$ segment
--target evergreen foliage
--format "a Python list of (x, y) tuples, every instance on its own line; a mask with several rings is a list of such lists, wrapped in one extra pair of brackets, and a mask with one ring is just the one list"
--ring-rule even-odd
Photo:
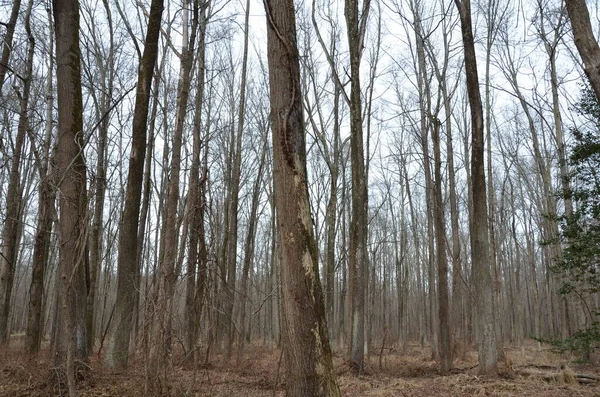
[[(581, 94), (581, 98), (574, 110), (589, 122), (586, 129), (572, 129), (574, 139), (569, 158), (569, 164), (571, 168), (571, 189), (569, 193), (574, 204), (574, 210), (570, 216), (564, 215), (560, 217), (561, 229), (560, 239), (565, 246), (562, 258), (553, 265), (553, 271), (563, 276), (563, 283), (558, 291), (562, 294), (583, 296), (600, 292), (600, 106), (594, 93), (589, 87), (583, 87)], [(592, 349), (600, 345), (600, 323), (598, 319), (600, 312), (589, 310), (586, 306), (587, 314), (591, 321), (587, 328), (575, 331), (570, 337), (563, 340), (548, 341), (558, 352), (573, 351), (580, 352), (583, 360), (587, 360)]]
[(586, 130), (578, 129), (571, 130), (575, 141), (572, 147), (569, 159), (571, 170), (571, 197), (574, 203), (574, 210), (571, 216), (561, 216), (561, 240), (565, 245), (562, 259), (556, 263), (553, 270), (565, 276), (560, 292), (566, 295), (573, 292), (584, 293), (593, 293), (600, 292), (600, 270), (599, 266), (600, 256), (600, 107), (594, 93), (589, 88), (583, 88), (581, 99), (575, 109), (580, 115), (588, 119), (594, 127)]

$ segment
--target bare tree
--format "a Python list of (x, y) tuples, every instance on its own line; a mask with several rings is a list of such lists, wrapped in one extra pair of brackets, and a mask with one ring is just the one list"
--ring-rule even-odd
[(487, 213), (484, 150), (484, 129), (483, 110), (478, 78), (477, 63), (471, 19), (471, 7), (470, 0), (454, 0), (460, 15), (462, 36), (464, 51), (468, 98), (471, 110), (471, 125), (472, 143), (471, 170), (473, 201), (470, 225), (471, 233), (470, 238), (471, 244), (472, 268), (474, 287), (474, 296), (477, 312), (478, 330), (477, 337), (478, 341), (479, 369), (480, 374), (497, 375), (497, 356), (495, 322), (493, 307), (493, 288), (491, 284), (488, 218)]
[(119, 238), (117, 281), (117, 294), (114, 317), (112, 321), (113, 328), (104, 361), (107, 366), (116, 369), (121, 369), (127, 366), (130, 339), (135, 301), (135, 295), (140, 292), (136, 289), (135, 278), (137, 263), (138, 226), (143, 176), (147, 126), (151, 84), (158, 52), (158, 40), (160, 32), (160, 25), (164, 4), (164, 0), (153, 0), (151, 4), (143, 54), (140, 60), (132, 129), (131, 155), (129, 159), (129, 169), (124, 207), (121, 219)]
[(277, 217), (277, 230), (280, 240), (279, 256), (280, 260), (282, 304), (282, 336), (287, 374), (286, 391), (289, 397), (312, 396), (340, 396), (334, 373), (326, 323), (323, 295), (319, 278), (316, 241), (314, 235), (308, 193), (306, 162), (305, 131), (300, 80), (300, 67), (296, 36), (295, 13), (293, 3), (279, 0), (264, 1), (267, 18), (267, 43), (273, 141), (274, 198)]
[(197, 76), (193, 132), (193, 146), (192, 161), (190, 173), (189, 199), (190, 211), (189, 209), (190, 224), (186, 281), (186, 299), (185, 303), (186, 317), (186, 325), (185, 344), (189, 357), (194, 360), (198, 357), (195, 348), (198, 336), (198, 324), (201, 313), (205, 287), (207, 254), (205, 230), (204, 226), (206, 207), (206, 186), (208, 169), (207, 165), (201, 162), (202, 145), (204, 145), (205, 152), (204, 161), (207, 162), (208, 142), (202, 140), (202, 110), (204, 102), (205, 88), (206, 32), (208, 3), (204, 3), (199, 10), (199, 25), (197, 57)]
[[(102, 251), (102, 223), (103, 223), (107, 173), (106, 158), (108, 143), (108, 134), (110, 123), (110, 115), (112, 107), (113, 91), (116, 74), (115, 47), (113, 20), (108, 0), (103, 0), (102, 4), (105, 12), (108, 25), (108, 47), (106, 57), (103, 52), (102, 39), (98, 37), (98, 29), (94, 19), (95, 15), (89, 13), (88, 23), (93, 45), (92, 55), (99, 75), (101, 89), (97, 92), (92, 90), (91, 95), (96, 107), (97, 129), (98, 135), (96, 172), (94, 180), (95, 184), (93, 215), (92, 215), (89, 246), (90, 265), (89, 270), (89, 289), (87, 303), (88, 346), (91, 352), (94, 346), (95, 338), (95, 305), (98, 276), (100, 272)], [(89, 76), (92, 72), (89, 65), (85, 70)]]
[(365, 156), (363, 136), (363, 120), (360, 77), (360, 66), (366, 29), (370, 7), (370, 0), (364, 0), (359, 14), (359, 0), (346, 0), (344, 11), (347, 27), (347, 32), (350, 57), (350, 77), (351, 81), (350, 104), (350, 136), (352, 199), (352, 212), (350, 228), (349, 266), (350, 272), (351, 307), (351, 352), (350, 357), (351, 365), (356, 373), (360, 374), (364, 371), (365, 337), (365, 313), (366, 275), (368, 258), (367, 247), (368, 225), (368, 191), (367, 176), (365, 168)]
[[(167, 186), (166, 202), (164, 219), (163, 252), (160, 258), (157, 270), (156, 308), (150, 337), (151, 343), (146, 375), (146, 384), (147, 392), (159, 394), (166, 392), (166, 381), (165, 360), (171, 348), (172, 332), (172, 318), (173, 298), (176, 280), (181, 267), (179, 260), (183, 259), (183, 255), (178, 256), (178, 251), (184, 251), (178, 247), (180, 223), (177, 215), (179, 204), (183, 133), (191, 84), (191, 74), (193, 66), (195, 41), (197, 36), (199, 13), (197, 0), (193, 8), (191, 27), (189, 19), (189, 3), (184, 3), (183, 16), (183, 41), (180, 59), (180, 70), (177, 91), (177, 100), (175, 126), (173, 136), (171, 163), (169, 168), (170, 176)], [(181, 240), (184, 244), (187, 237), (183, 236)]]
[(88, 270), (85, 255), (87, 237), (86, 233), (87, 217), (86, 168), (83, 150), (84, 144), (82, 95), (81, 84), (81, 56), (79, 44), (79, 5), (77, 0), (53, 0), (53, 6), (56, 40), (58, 118), (57, 143), (57, 174), (60, 210), (59, 224), (60, 258), (57, 285), (59, 300), (56, 313), (56, 323), (53, 336), (54, 366), (66, 370), (70, 396), (75, 396), (75, 370), (85, 368), (79, 363), (87, 361), (88, 352), (86, 320), (86, 308), (87, 290), (86, 279)]
[(38, 154), (39, 186), (38, 214), (35, 239), (33, 251), (32, 275), (29, 293), (29, 306), (26, 336), (26, 351), (30, 354), (35, 354), (39, 352), (43, 330), (43, 321), (42, 323), (44, 296), (44, 280), (49, 257), (51, 234), (55, 209), (55, 198), (56, 192), (52, 179), (54, 166), (51, 153), (51, 145), (53, 137), (53, 75), (54, 63), (53, 59), (54, 35), (51, 11), (47, 10), (49, 24), (48, 67), (48, 74), (46, 80), (46, 110), (45, 133), (42, 151)]
[(432, 136), (434, 155), (434, 182), (433, 186), (434, 208), (434, 219), (436, 234), (436, 247), (438, 278), (438, 303), (441, 373), (442, 375), (448, 374), (452, 366), (452, 348), (449, 313), (448, 274), (448, 263), (446, 253), (446, 230), (445, 225), (442, 186), (440, 135), (441, 123), (435, 119), (432, 131)]
[[(31, 32), (30, 21), (32, 3), (30, 1), (27, 9), (25, 26), (28, 36), (28, 47), (25, 76), (23, 78), (22, 92), (17, 92), (20, 102), (19, 122), (17, 128), (17, 133), (11, 161), (10, 172), (6, 198), (6, 209), (4, 226), (2, 232), (2, 241), (0, 261), (0, 344), (5, 344), (9, 342), (9, 319), (10, 304), (17, 258), (18, 244), (19, 239), (22, 202), (21, 173), (22, 155), (26, 133), (29, 126), (28, 116), (35, 42), (34, 38)], [(0, 90), (3, 76), (0, 76)]]
[(238, 227), (240, 185), (242, 158), (242, 141), (244, 129), (246, 106), (246, 94), (248, 59), (249, 23), (250, 7), (250, 0), (246, 1), (244, 32), (244, 43), (242, 57), (242, 65), (240, 85), (240, 96), (237, 117), (237, 125), (235, 131), (232, 127), (231, 147), (233, 164), (232, 164), (230, 184), (228, 188), (229, 198), (228, 203), (229, 207), (227, 223), (227, 279), (226, 288), (227, 295), (225, 305), (225, 321), (227, 325), (226, 350), (227, 359), (231, 357), (235, 333), (233, 310), (235, 297), (237, 265)]

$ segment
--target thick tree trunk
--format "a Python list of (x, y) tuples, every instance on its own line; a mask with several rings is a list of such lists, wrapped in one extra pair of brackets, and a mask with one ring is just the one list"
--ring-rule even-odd
[[(57, 282), (57, 288), (59, 299), (53, 342), (54, 366), (64, 371), (65, 364), (70, 395), (74, 395), (76, 366), (75, 359), (78, 363), (87, 361), (88, 353), (86, 319), (86, 303), (88, 288), (88, 264), (86, 260), (87, 238), (86, 228), (87, 222), (86, 168), (83, 150), (84, 145), (83, 126), (83, 112), (81, 82), (81, 59), (79, 43), (79, 6), (77, 0), (54, 0), (53, 5), (56, 39), (57, 87), (58, 99), (57, 180), (60, 208), (59, 226), (60, 258)], [(84, 367), (79, 364), (77, 370)]]
[(586, 0), (566, 0), (566, 8), (570, 19), (576, 46), (581, 57), (584, 63), (584, 70), (595, 93), (596, 97), (600, 100), (600, 47), (594, 35), (591, 23), (588, 9), (586, 5)]
[(470, 0), (454, 0), (460, 13), (467, 83), (467, 91), (471, 112), (472, 144), (471, 169), (473, 200), (473, 206), (470, 225), (471, 231), (470, 239), (471, 243), (473, 283), (475, 292), (474, 296), (477, 313), (478, 329), (478, 340), (479, 374), (497, 375), (497, 356), (495, 322), (493, 307), (494, 303), (493, 289), (490, 271), (490, 259), (486, 194), (484, 151), (484, 138), (483, 110), (479, 86), (477, 64), (472, 28)]
[(280, 261), (282, 300), (282, 334), (287, 374), (286, 391), (288, 397), (313, 396), (341, 396), (335, 379), (326, 323), (323, 295), (319, 278), (317, 251), (309, 203), (306, 164), (305, 131), (300, 84), (300, 68), (296, 37), (295, 13), (293, 3), (279, 0), (265, 1), (265, 10), (267, 17), (267, 39), (273, 142), (274, 176), (274, 195), (277, 218), (277, 231), (281, 241), (279, 253)]
[(135, 278), (137, 263), (138, 227), (143, 176), (149, 103), (151, 92), (152, 79), (158, 52), (158, 40), (164, 0), (152, 0), (148, 22), (143, 55), (140, 60), (132, 129), (132, 140), (124, 208), (121, 219), (119, 236), (117, 282), (117, 294), (111, 334), (104, 360), (105, 365), (113, 369), (124, 369), (127, 365), (135, 296), (140, 292), (136, 289)]

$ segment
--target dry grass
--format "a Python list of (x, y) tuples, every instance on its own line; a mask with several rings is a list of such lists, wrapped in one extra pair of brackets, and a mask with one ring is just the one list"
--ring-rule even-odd
[[(374, 355), (367, 363), (367, 375), (355, 377), (341, 356), (337, 355), (334, 360), (343, 396), (371, 396), (375, 397), (394, 396), (408, 397), (443, 396), (525, 396), (529, 397), (600, 396), (600, 385), (580, 385), (575, 376), (576, 372), (584, 372), (598, 376), (598, 366), (577, 367), (568, 365), (567, 361), (547, 351), (537, 352), (532, 343), (523, 349), (506, 349), (508, 359), (500, 365), (501, 373), (497, 379), (476, 376), (476, 351), (464, 347), (459, 359), (455, 360), (455, 368), (449, 376), (440, 376), (437, 363), (430, 359), (430, 351), (410, 344), (406, 351), (393, 351), (383, 357), (381, 370), (378, 357)], [(177, 367), (169, 369), (170, 395), (183, 397), (193, 384), (192, 396), (231, 397), (271, 397), (284, 395), (285, 381), (282, 373), (275, 385), (280, 355), (278, 351), (255, 344), (248, 348), (244, 362), (239, 366), (218, 356), (213, 357), (209, 366), (193, 371), (189, 368)], [(16, 345), (0, 354), (0, 396), (13, 397), (40, 397), (64, 395), (64, 391), (57, 387), (52, 380), (51, 360), (46, 350), (38, 359), (30, 360), (22, 355)], [(135, 361), (131, 369), (124, 373), (114, 373), (104, 370), (95, 356), (91, 361), (92, 374), (78, 384), (79, 396), (142, 396), (144, 389), (144, 370), (141, 362)], [(523, 376), (519, 374), (520, 368), (531, 368), (533, 372), (538, 371), (545, 376)]]

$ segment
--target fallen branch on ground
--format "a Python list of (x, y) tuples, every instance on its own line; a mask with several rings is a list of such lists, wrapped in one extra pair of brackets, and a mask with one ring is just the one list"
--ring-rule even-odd
[(534, 365), (528, 366), (516, 368), (514, 370), (516, 374), (526, 377), (538, 377), (548, 382), (571, 383), (590, 384), (594, 384), (600, 381), (600, 377), (592, 374), (575, 373), (568, 367), (561, 369), (549, 366)]

